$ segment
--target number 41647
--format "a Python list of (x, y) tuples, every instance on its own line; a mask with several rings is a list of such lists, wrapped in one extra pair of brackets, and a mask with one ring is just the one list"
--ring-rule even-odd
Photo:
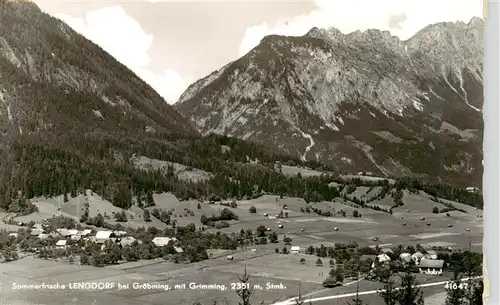
[(445, 285), (445, 289), (467, 289), (468, 285), (468, 283), (462, 283), (458, 284), (454, 282), (447, 282)]

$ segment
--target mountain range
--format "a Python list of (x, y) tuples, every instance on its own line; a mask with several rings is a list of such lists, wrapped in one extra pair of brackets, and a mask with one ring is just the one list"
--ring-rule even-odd
[(281, 150), (305, 160), (312, 160), (332, 164), (342, 172), (369, 172), (388, 177), (415, 176), (468, 185), (480, 185), (482, 177), (482, 149), (483, 127), (482, 115), (483, 93), (483, 19), (473, 18), (469, 23), (457, 22), (445, 22), (427, 26), (405, 42), (385, 31), (371, 30), (343, 34), (335, 28), (325, 29), (314, 28), (301, 37), (270, 35), (263, 38), (258, 46), (240, 58), (192, 84), (181, 96), (175, 107), (192, 121), (201, 134), (217, 133), (252, 141)]

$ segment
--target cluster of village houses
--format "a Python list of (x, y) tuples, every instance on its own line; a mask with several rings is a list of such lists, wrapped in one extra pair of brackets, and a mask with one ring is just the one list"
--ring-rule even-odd
[[(402, 262), (407, 263), (413, 261), (418, 268), (420, 273), (431, 275), (442, 275), (444, 266), (444, 260), (437, 259), (437, 253), (432, 250), (427, 250), (425, 255), (424, 253), (418, 251), (412, 254), (407, 252), (402, 252), (399, 256)], [(389, 248), (381, 249), (382, 254), (376, 255), (362, 255), (361, 260), (370, 258), (373, 262), (377, 261), (381, 263), (389, 263), (391, 259), (388, 254), (394, 252)], [(374, 268), (374, 262), (371, 267)]]
[[(116, 231), (107, 230), (97, 231), (94, 236), (92, 229), (86, 229), (82, 230), (61, 228), (51, 232), (48, 232), (47, 227), (37, 222), (32, 228), (29, 235), (39, 238), (41, 241), (51, 237), (57, 240), (55, 246), (58, 248), (64, 248), (68, 245), (68, 241), (76, 241), (83, 240), (90, 241), (104, 245), (108, 241), (112, 241), (117, 243), (123, 247), (131, 245), (136, 241), (141, 245), (142, 241), (136, 239), (125, 231), (121, 231), (115, 230)], [(151, 242), (158, 247), (166, 246), (171, 242), (175, 242), (178, 240), (174, 237), (155, 237)], [(182, 248), (174, 246), (175, 251), (179, 253), (183, 252)], [(17, 237), (18, 233), (11, 233), (8, 235)]]
[[(424, 254), (421, 252), (416, 252), (412, 254), (408, 253), (401, 253), (399, 256), (402, 262), (409, 263), (413, 261), (418, 268), (420, 273), (431, 275), (442, 275), (444, 266), (444, 260), (437, 259), (437, 253), (432, 250), (428, 250), (426, 254)], [(373, 262), (371, 267), (374, 268), (375, 266), (375, 260), (383, 264), (392, 261), (388, 254), (394, 252), (389, 248), (381, 249), (382, 254), (376, 255), (362, 255), (360, 259), (363, 260), (369, 260), (369, 259)], [(292, 246), (290, 250), (290, 254), (300, 254), (300, 246)]]

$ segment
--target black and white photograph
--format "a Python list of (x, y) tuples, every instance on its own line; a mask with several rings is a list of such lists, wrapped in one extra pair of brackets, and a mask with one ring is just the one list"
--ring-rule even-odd
[(0, 0), (0, 305), (464, 305), (482, 305), (487, 278), (483, 264), (483, 113), (484, 9), (482, 0), (190, 0)]

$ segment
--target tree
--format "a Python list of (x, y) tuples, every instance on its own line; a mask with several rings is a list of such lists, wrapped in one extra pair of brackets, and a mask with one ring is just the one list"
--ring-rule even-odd
[(482, 279), (478, 284), (474, 286), (474, 288), (472, 300), (471, 305), (483, 305), (483, 297), (484, 285)]
[(151, 218), (149, 210), (145, 209), (143, 211), (143, 220), (146, 222), (151, 222)]
[(245, 267), (243, 276), (238, 276), (238, 279), (241, 284), (241, 288), (236, 291), (238, 296), (241, 300), (237, 303), (240, 305), (250, 305), (250, 299), (253, 292), (253, 288), (251, 286), (250, 288), (249, 278), (250, 278)]
[(354, 210), (353, 213), (353, 217), (355, 218), (359, 217), (359, 212), (356, 210)]
[(323, 266), (323, 263), (321, 259), (319, 257), (316, 262), (316, 266)]
[(447, 294), (446, 305), (460, 305), (464, 304), (464, 301), (465, 293), (463, 289), (461, 289), (462, 283), (461, 278), (462, 278), (460, 274), (458, 272), (454, 272), (450, 285), (450, 286), (446, 288), (448, 289)]
[(256, 213), (257, 212), (255, 206), (251, 206), (249, 209), (249, 212), (252, 213)]
[(434, 214), (438, 214), (439, 213), (439, 209), (436, 205), (435, 207), (433, 207), (432, 211)]
[(83, 265), (88, 265), (90, 264), (90, 260), (88, 255), (86, 253), (82, 253), (80, 256), (80, 263)]
[(269, 237), (270, 242), (273, 243), (278, 243), (278, 234), (275, 232), (273, 232)]
[(261, 225), (257, 228), (258, 237), (262, 237), (266, 235), (265, 234), (266, 230), (267, 230), (265, 226)]
[(282, 252), (282, 254), (288, 254), (288, 251), (286, 247), (287, 246), (283, 247)]
[(297, 305), (303, 305), (304, 303), (304, 301), (301, 294), (300, 287), (301, 289), (300, 282), (299, 285), (299, 290), (298, 295), (294, 300), (294, 304)]
[(127, 222), (127, 216), (125, 212), (126, 211), (122, 211), (120, 212), (114, 214), (116, 215), (114, 215), (117, 222)]
[(337, 283), (342, 283), (344, 279), (344, 271), (342, 267), (338, 266), (336, 268), (332, 268), (329, 273), (329, 276)]
[(289, 237), (285, 236), (283, 239), (283, 240), (285, 244), (286, 245), (290, 245), (292, 241), (293, 240)]
[(378, 293), (382, 298), (384, 301), (386, 305), (396, 305), (397, 301), (398, 293), (396, 289), (395, 284), (391, 277), (392, 275), (385, 267), (382, 272), (378, 275), (375, 276), (375, 279), (383, 283), (384, 285), (382, 290), (378, 291)]
[(275, 253), (278, 254), (279, 253), (279, 249), (277, 248), (275, 248)]
[(332, 288), (340, 285), (339, 284), (339, 283), (334, 277), (330, 276), (323, 281), (322, 285), (326, 288)]
[(401, 305), (422, 305), (424, 304), (422, 291), (417, 287), (418, 283), (415, 276), (413, 276), (408, 270), (401, 278), (401, 287), (399, 291), (398, 289), (397, 295), (398, 303)]
[(306, 261), (305, 258), (302, 257), (300, 260), (301, 265), (302, 264), (305, 264)]

